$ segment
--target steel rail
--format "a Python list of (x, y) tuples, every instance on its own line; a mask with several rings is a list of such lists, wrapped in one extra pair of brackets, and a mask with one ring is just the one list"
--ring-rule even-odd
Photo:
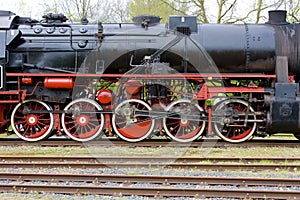
[(233, 189), (211, 188), (186, 188), (158, 187), (148, 187), (118, 186), (111, 186), (71, 185), (67, 185), (59, 184), (61, 185), (47, 184), (14, 184), (0, 184), (0, 191), (5, 192), (17, 192), (28, 193), (32, 192), (47, 193), (74, 194), (78, 195), (80, 194), (84, 195), (91, 194), (100, 195), (125, 196), (130, 196), (134, 195), (143, 196), (149, 196), (158, 198), (167, 197), (192, 197), (201, 198), (218, 197), (222, 198), (226, 197), (237, 198), (262, 198), (267, 199), (271, 198), (280, 199), (300, 199), (300, 191), (296, 190), (281, 190), (247, 189), (239, 189), (235, 188)]
[[(298, 166), (300, 159), (300, 157), (270, 157), (266, 158), (262, 157), (214, 157), (206, 156), (208, 157), (186, 156), (161, 156), (157, 155), (151, 156), (137, 156), (122, 155), (118, 156), (0, 156), (0, 165), (4, 164), (15, 163), (13, 162), (20, 163), (36, 164), (40, 163), (53, 164), (57, 163), (70, 164), (79, 164), (77, 163), (86, 164), (105, 164), (107, 163), (112, 164), (116, 163), (123, 164), (144, 164), (148, 165), (148, 163), (153, 164), (180, 164), (184, 165), (193, 164), (198, 165), (205, 164), (203, 162), (211, 162), (212, 164), (216, 163), (220, 164), (225, 162), (231, 164), (239, 164), (241, 165), (246, 164), (250, 165), (256, 163), (256, 165), (264, 165), (259, 162), (270, 162), (275, 164), (268, 164), (271, 165), (285, 165)], [(294, 165), (293, 162), (298, 162)]]
[(155, 169), (159, 168), (170, 169), (181, 169), (190, 170), (188, 169), (213, 170), (221, 171), (228, 170), (249, 170), (253, 171), (274, 170), (278, 171), (279, 170), (285, 170), (294, 171), (300, 169), (300, 164), (288, 164), (284, 163), (276, 164), (256, 164), (232, 163), (228, 164), (220, 163), (208, 163), (210, 164), (202, 163), (177, 163), (169, 162), (155, 163), (151, 162), (147, 163), (138, 162), (124, 163), (113, 162), (97, 163), (90, 163), (72, 162), (68, 163), (64, 162), (55, 163), (45, 162), (22, 162), (6, 162), (0, 163), (0, 168), (6, 168), (4, 169), (11, 168), (64, 168), (83, 169), (87, 168), (92, 169), (101, 169), (105, 168), (122, 169), (131, 169), (129, 168), (138, 169)]
[(117, 183), (122, 183), (126, 185), (134, 183), (145, 183), (166, 185), (177, 184), (182, 184), (209, 185), (232, 185), (242, 187), (263, 186), (286, 187), (300, 187), (300, 179), (296, 178), (295, 179), (283, 178), (268, 178), (246, 177), (219, 177), (197, 176), (167, 176), (145, 175), (133, 175), (111, 174), (65, 174), (31, 173), (0, 172), (0, 180), (6, 180), (22, 182), (34, 181), (57, 182), (67, 181), (70, 182), (79, 182), (94, 183), (94, 184), (110, 182)]

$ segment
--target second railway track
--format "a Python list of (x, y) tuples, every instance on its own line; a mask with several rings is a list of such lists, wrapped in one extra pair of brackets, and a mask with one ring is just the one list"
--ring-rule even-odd
[[(270, 179), (260, 178), (250, 178), (246, 177), (242, 178), (232, 177), (195, 177), (173, 176), (152, 176), (130, 175), (116, 175), (86, 174), (82, 175), (66, 174), (35, 174), (24, 173), (20, 174), (8, 173), (0, 173), (0, 180), (5, 180), (6, 184), (0, 183), (0, 190), (3, 192), (20, 191), (24, 193), (33, 191), (70, 194), (92, 194), (100, 195), (129, 196), (134, 195), (158, 197), (175, 197), (180, 196), (205, 198), (210, 197), (253, 198), (273, 198), (296, 199), (300, 198), (300, 193), (299, 189), (300, 183), (300, 179), (284, 179), (274, 178)], [(69, 184), (63, 184), (62, 181), (67, 181)], [(276, 188), (284, 188), (286, 189), (276, 190)]]
[[(144, 196), (158, 198), (170, 197), (211, 198), (211, 197), (225, 199), (231, 198), (248, 199), (266, 198), (267, 199), (300, 199), (300, 178), (270, 178), (244, 177), (227, 176), (220, 171), (229, 170), (233, 171), (240, 170), (250, 171), (267, 170), (282, 170), (296, 171), (300, 169), (300, 158), (296, 157), (288, 157), (284, 158), (278, 157), (264, 158), (258, 157), (254, 158), (246, 157), (239, 157), (235, 158), (229, 157), (224, 158), (218, 157), (203, 157), (189, 156), (181, 157), (163, 156), (159, 157), (149, 156), (100, 156), (96, 157), (92, 156), (0, 156), (0, 168), (3, 169), (0, 173), (0, 192), (16, 193), (51, 193), (69, 195), (107, 195), (126, 199), (126, 196)], [(127, 169), (136, 169), (148, 171), (156, 171), (157, 167), (170, 169), (173, 171), (179, 169), (200, 169), (200, 171), (214, 171), (224, 175), (216, 176), (191, 175), (185, 176), (175, 175), (154, 175), (150, 173), (146, 175), (132, 174), (122, 174), (121, 168)], [(104, 172), (113, 171), (113, 174), (102, 174), (101, 169), (114, 168)], [(79, 169), (80, 173), (73, 173), (75, 169)], [(66, 168), (69, 173), (64, 173)], [(30, 172), (32, 168), (34, 172)], [(132, 173), (131, 170), (127, 173)]]

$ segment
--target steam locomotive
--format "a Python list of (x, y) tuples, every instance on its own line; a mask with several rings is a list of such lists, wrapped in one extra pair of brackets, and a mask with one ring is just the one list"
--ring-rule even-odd
[(255, 136), (264, 136), (276, 133), (292, 133), (300, 139), (300, 100), (299, 96), (300, 62), (299, 58), (300, 46), (300, 24), (291, 24), (286, 21), (286, 11), (269, 11), (269, 21), (264, 24), (197, 24), (196, 17), (190, 16), (171, 16), (168, 24), (160, 24), (160, 18), (152, 15), (141, 15), (134, 18), (133, 23), (107, 24), (90, 24), (86, 18), (79, 24), (66, 24), (67, 18), (62, 14), (47, 14), (39, 21), (25, 17), (20, 17), (9, 11), (0, 11), (0, 128), (3, 133), (11, 131), (24, 140), (32, 142), (42, 140), (54, 135), (62, 135), (77, 141), (84, 142), (107, 136), (116, 136), (131, 143), (155, 136), (166, 136), (177, 142), (192, 142), (202, 136), (210, 137), (216, 135), (226, 141), (234, 143), (243, 142)]

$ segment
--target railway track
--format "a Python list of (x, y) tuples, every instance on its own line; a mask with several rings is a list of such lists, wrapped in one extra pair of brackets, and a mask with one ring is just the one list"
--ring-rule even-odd
[[(0, 188), (1, 192), (10, 192), (17, 191), (25, 193), (35, 191), (51, 193), (76, 194), (86, 194), (107, 195), (122, 196), (133, 195), (159, 197), (180, 197), (178, 196), (206, 198), (213, 197), (250, 198), (296, 199), (300, 198), (300, 192), (298, 187), (300, 186), (300, 179), (258, 178), (252, 178), (246, 177), (242, 178), (232, 177), (205, 177), (165, 176), (152, 176), (130, 175), (104, 175), (100, 174), (96, 175), (84, 174), (85, 175), (73, 174), (33, 174), (25, 173), (21, 174), (9, 173), (0, 173), (0, 180), (5, 180), (6, 184), (0, 183)], [(68, 184), (63, 184), (63, 182), (68, 181)], [(276, 190), (276, 188), (281, 188), (281, 190)]]
[(44, 141), (33, 142), (35, 143), (23, 141), (19, 139), (4, 139), (0, 138), (0, 146), (28, 146), (51, 147), (99, 147), (104, 146), (108, 147), (110, 146), (133, 147), (183, 147), (206, 148), (225, 148), (238, 147), (242, 148), (253, 147), (291, 147), (291, 148), (300, 146), (298, 140), (263, 139), (257, 139), (241, 143), (234, 144), (215, 139), (210, 139), (200, 140), (195, 142), (189, 143), (184, 143), (172, 142), (166, 139), (164, 140), (160, 139), (148, 140), (136, 143), (131, 143), (114, 139), (110, 140), (105, 139), (96, 141), (84, 142), (85, 143), (64, 139), (51, 139)]
[(48, 157), (40, 156), (29, 157), (27, 156), (0, 156), (0, 168), (61, 168), (65, 167), (70, 168), (89, 168), (93, 169), (106, 168), (121, 168), (125, 169), (130, 168), (161, 168), (184, 169), (189, 169), (216, 170), (220, 171), (229, 170), (249, 170), (253, 171), (270, 170), (285, 170), (296, 171), (300, 169), (299, 158), (290, 157), (290, 158), (236, 158), (220, 158), (212, 157), (214, 158), (188, 157), (159, 157), (131, 156), (127, 157), (109, 156), (100, 157), (82, 156), (79, 157), (75, 156), (68, 157), (46, 156)]

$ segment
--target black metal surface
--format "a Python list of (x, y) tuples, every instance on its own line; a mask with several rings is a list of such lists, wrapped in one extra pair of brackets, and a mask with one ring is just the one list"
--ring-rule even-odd
[[(201, 24), (196, 25), (193, 17), (171, 17), (169, 28), (176, 30), (176, 27), (189, 27), (191, 33), (190, 37), (208, 53), (218, 68), (219, 72), (261, 72), (274, 73), (276, 56), (288, 56), (289, 71), (298, 75), (299, 73), (298, 69), (300, 65), (297, 58), (298, 46), (298, 25), (294, 24), (277, 23), (278, 19), (275, 17), (271, 17), (270, 21), (276, 21), (276, 23), (262, 24)], [(98, 40), (95, 36), (98, 32), (98, 25), (67, 25), (62, 23), (49, 25), (37, 24), (34, 23), (29, 25), (22, 25), (17, 29), (22, 32), (22, 36), (15, 45), (8, 48), (10, 61), (6, 67), (12, 70), (21, 68), (25, 62), (41, 67), (57, 68), (74, 72), (82, 65), (85, 58), (92, 49), (96, 49)], [(105, 54), (104, 59), (105, 66), (108, 72), (120, 72), (120, 67), (117, 63), (122, 63), (124, 69), (128, 69), (130, 55), (136, 55), (136, 61), (143, 59), (143, 55), (151, 53), (159, 49), (173, 38), (172, 34), (166, 32), (165, 25), (156, 22), (147, 31), (133, 24), (103, 24), (103, 34), (104, 38), (100, 53)], [(182, 57), (176, 49), (184, 48), (184, 43), (180, 43), (174, 50), (167, 51), (162, 57), (162, 62), (170, 62), (172, 67), (177, 68), (176, 56)], [(190, 57), (195, 54), (194, 49), (190, 49), (191, 53)], [(203, 72), (216, 72), (213, 70), (203, 70)], [(5, 56), (2, 50), (1, 57)], [(109, 39), (108, 36), (116, 36)], [(194, 72), (195, 68), (189, 71)], [(278, 13), (271, 12), (275, 15)]]
[(270, 109), (270, 115), (268, 123), (268, 131), (273, 132), (300, 132), (300, 116), (299, 118), (300, 110), (300, 101), (297, 97), (299, 92), (299, 84), (281, 83), (276, 83), (275, 88), (275, 98), (273, 98)]

